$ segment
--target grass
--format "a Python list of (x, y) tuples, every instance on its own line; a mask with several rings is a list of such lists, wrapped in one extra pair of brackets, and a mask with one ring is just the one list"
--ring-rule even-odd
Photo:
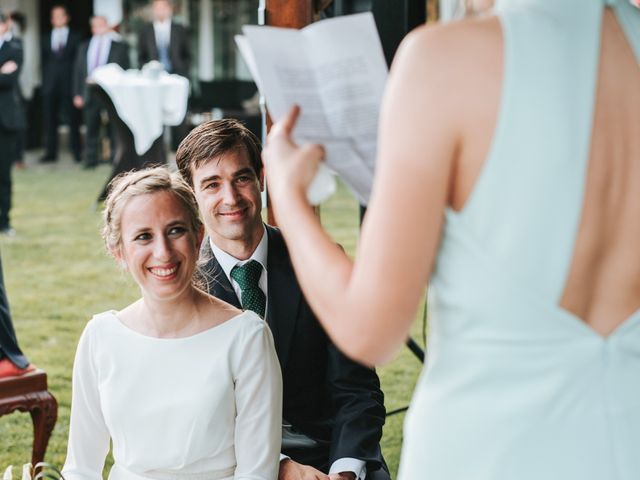
[[(139, 296), (137, 288), (130, 279), (123, 275), (106, 253), (99, 235), (100, 215), (93, 207), (93, 202), (108, 174), (106, 167), (86, 172), (71, 164), (35, 166), (26, 170), (14, 172), (14, 207), (11, 220), (19, 235), (14, 238), (0, 238), (4, 274), (17, 334), (22, 348), (33, 363), (47, 371), (50, 390), (59, 402), (58, 420), (48, 447), (46, 460), (60, 467), (64, 462), (68, 429), (72, 364), (78, 338), (87, 321), (94, 313), (123, 307)], [(321, 207), (322, 220), (330, 234), (353, 256), (356, 248), (358, 225), (358, 205), (342, 186), (337, 193)], [(402, 350), (393, 362), (379, 370), (388, 411), (407, 405), (421, 366), (407, 349)], [(10, 464), (19, 465), (31, 460), (32, 427), (29, 414), (14, 413), (0, 417), (0, 471)], [(382, 441), (383, 452), (394, 477), (398, 465), (404, 414), (388, 417)], [(422, 327), (420, 321), (414, 325), (414, 338), (418, 338)]]

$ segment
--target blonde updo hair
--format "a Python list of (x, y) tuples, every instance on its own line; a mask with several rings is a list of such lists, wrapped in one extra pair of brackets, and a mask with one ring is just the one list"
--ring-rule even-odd
[(142, 170), (127, 172), (117, 176), (110, 182), (103, 212), (103, 221), (102, 236), (108, 251), (112, 255), (119, 250), (122, 244), (122, 232), (121, 223), (123, 210), (132, 198), (142, 195), (166, 191), (173, 193), (183, 206), (188, 218), (188, 224), (191, 231), (195, 234), (202, 228), (202, 223), (194, 194), (186, 182), (176, 173), (172, 173), (165, 167), (155, 167)]

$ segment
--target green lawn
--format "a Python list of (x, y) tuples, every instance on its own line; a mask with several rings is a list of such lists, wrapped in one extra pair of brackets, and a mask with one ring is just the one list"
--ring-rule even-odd
[[(49, 379), (49, 388), (60, 404), (58, 421), (49, 444), (46, 460), (61, 467), (64, 462), (68, 429), (72, 364), (77, 341), (85, 324), (92, 314), (112, 308), (120, 309), (138, 296), (137, 288), (117, 267), (105, 252), (99, 234), (100, 214), (93, 209), (92, 203), (108, 173), (107, 167), (85, 172), (72, 164), (42, 167), (38, 166), (14, 173), (14, 207), (11, 220), (19, 235), (14, 238), (0, 237), (0, 243), (6, 283), (18, 338), (23, 349), (33, 363), (47, 371)], [(394, 361), (380, 370), (388, 411), (408, 404), (421, 364), (404, 348)], [(30, 460), (32, 434), (30, 418), (23, 412), (0, 417), (0, 472), (9, 464), (18, 465)], [(340, 192), (322, 206), (322, 221), (336, 240), (353, 256), (357, 241), (357, 205), (343, 187)], [(388, 418), (383, 437), (383, 451), (394, 476), (398, 465), (404, 414)], [(422, 322), (414, 324), (415, 339), (421, 336)]]

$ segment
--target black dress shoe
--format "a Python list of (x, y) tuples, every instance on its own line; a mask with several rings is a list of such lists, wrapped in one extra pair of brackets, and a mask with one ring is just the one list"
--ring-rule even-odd
[(41, 157), (39, 161), (41, 163), (52, 163), (57, 161), (57, 158), (53, 156), (47, 155), (45, 155)]

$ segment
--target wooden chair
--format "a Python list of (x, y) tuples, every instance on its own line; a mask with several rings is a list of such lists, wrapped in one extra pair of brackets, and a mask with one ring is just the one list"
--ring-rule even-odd
[(32, 452), (32, 464), (35, 465), (43, 460), (49, 439), (57, 419), (57, 401), (47, 389), (47, 374), (42, 370), (36, 369), (30, 372), (20, 376), (0, 378), (0, 416), (16, 411), (29, 412), (32, 419), (34, 431), (34, 438)]

